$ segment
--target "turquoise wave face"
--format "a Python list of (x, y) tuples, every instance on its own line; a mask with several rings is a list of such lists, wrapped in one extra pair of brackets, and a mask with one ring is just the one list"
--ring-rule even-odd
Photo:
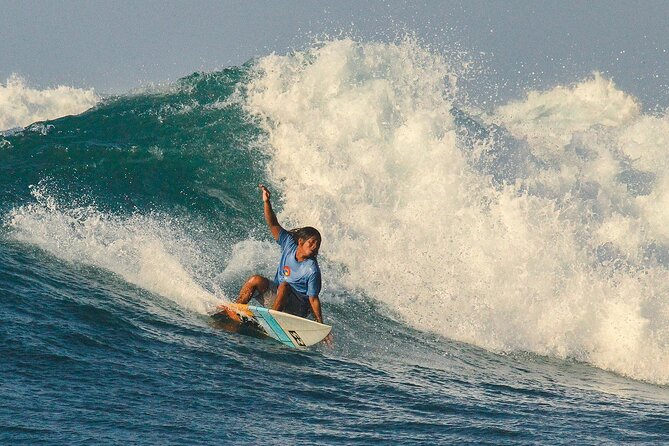
[(174, 85), (158, 91), (105, 99), (94, 108), (82, 114), (34, 124), (24, 130), (3, 136), (0, 154), (0, 205), (3, 211), (31, 200), (31, 186), (40, 185), (60, 200), (72, 202), (94, 202), (99, 209), (119, 213), (158, 211), (174, 215), (202, 216), (210, 221), (224, 221), (227, 226), (250, 216), (245, 205), (261, 177), (264, 162), (252, 147), (261, 133), (247, 116), (233, 96), (248, 75), (248, 69), (243, 67), (205, 74), (197, 73), (182, 79)]

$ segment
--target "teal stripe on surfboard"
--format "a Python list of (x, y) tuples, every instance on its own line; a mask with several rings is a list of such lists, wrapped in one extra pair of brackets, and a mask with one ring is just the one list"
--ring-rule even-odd
[(274, 318), (269, 312), (267, 308), (258, 307), (254, 307), (253, 310), (261, 317), (267, 322), (270, 327), (275, 333), (279, 341), (288, 346), (294, 347), (294, 344), (285, 332), (280, 326)]

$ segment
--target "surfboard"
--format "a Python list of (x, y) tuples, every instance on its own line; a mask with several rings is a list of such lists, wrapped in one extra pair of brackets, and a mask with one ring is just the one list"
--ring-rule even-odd
[[(274, 339), (289, 347), (298, 348), (304, 348), (315, 344), (323, 340), (331, 332), (331, 326), (286, 313), (269, 309), (264, 307), (244, 304), (231, 303), (219, 305), (211, 316), (216, 320), (224, 322), (226, 319), (234, 324), (222, 327), (234, 331), (252, 335), (266, 336)], [(234, 330), (236, 324), (239, 329)]]

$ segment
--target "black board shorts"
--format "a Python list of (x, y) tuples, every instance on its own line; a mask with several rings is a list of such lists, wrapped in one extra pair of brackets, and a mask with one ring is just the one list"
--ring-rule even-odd
[[(308, 316), (311, 310), (311, 306), (308, 300), (299, 296), (291, 286), (289, 286), (288, 294), (286, 297), (286, 302), (283, 309), (284, 312), (304, 318)], [(271, 308), (276, 298), (277, 292), (277, 285), (270, 281), (270, 288), (261, 296), (256, 295), (256, 299), (266, 308)]]

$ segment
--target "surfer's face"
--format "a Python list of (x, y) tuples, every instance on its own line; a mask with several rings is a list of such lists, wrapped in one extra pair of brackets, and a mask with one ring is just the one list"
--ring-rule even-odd
[(320, 246), (320, 241), (316, 237), (312, 237), (308, 239), (298, 239), (298, 247), (304, 255), (306, 257), (317, 257)]

